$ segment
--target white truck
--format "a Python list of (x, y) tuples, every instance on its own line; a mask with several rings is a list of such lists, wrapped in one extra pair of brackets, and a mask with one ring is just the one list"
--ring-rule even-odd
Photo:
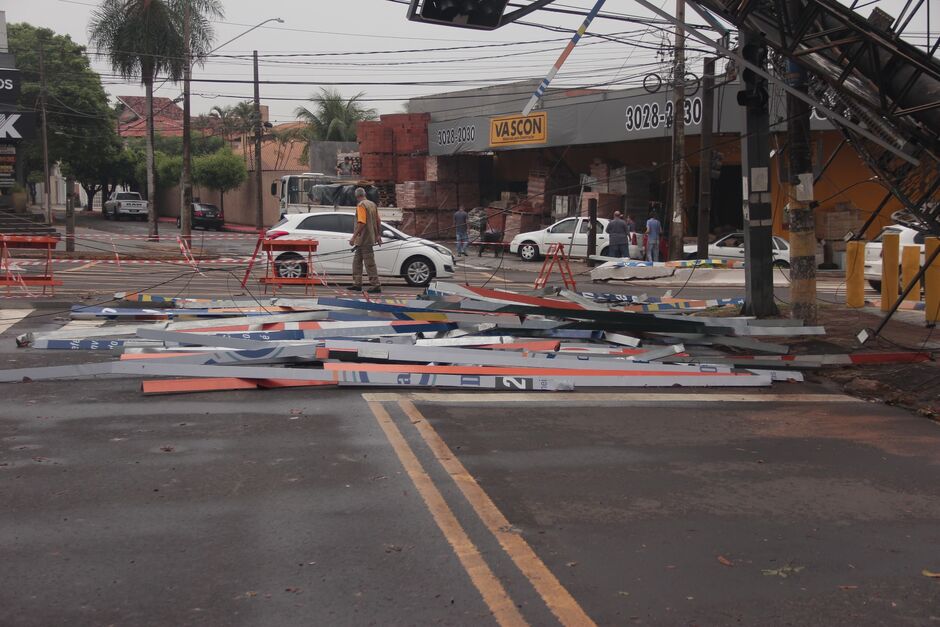
[[(305, 173), (285, 176), (271, 184), (271, 195), (279, 197), (279, 213), (281, 217), (290, 214), (333, 211), (345, 213), (354, 212), (356, 203), (353, 190), (360, 185), (348, 181), (339, 183), (335, 178), (319, 173)], [(379, 206), (380, 218), (386, 222), (401, 223), (403, 215), (401, 209), (394, 207), (383, 207)], [(378, 204), (378, 192), (374, 186), (362, 184), (370, 200)]]
[(124, 216), (146, 220), (148, 215), (148, 202), (142, 199), (139, 193), (126, 191), (116, 191), (111, 194), (109, 199), (104, 203), (102, 211), (104, 219), (108, 220), (111, 219), (119, 220)]

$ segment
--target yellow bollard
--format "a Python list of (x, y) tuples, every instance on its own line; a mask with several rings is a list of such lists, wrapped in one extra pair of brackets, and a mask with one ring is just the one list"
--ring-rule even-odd
[[(918, 246), (912, 245), (910, 246), (905, 246), (902, 251), (902, 280), (901, 285), (903, 290), (908, 287), (917, 275), (920, 269), (921, 250)], [(910, 301), (919, 301), (921, 293), (920, 284), (918, 284), (908, 294), (905, 300)]]
[(896, 233), (888, 233), (882, 237), (882, 273), (881, 296), (881, 311), (886, 312), (891, 310), (898, 298), (899, 270), (899, 256), (900, 236)]
[(846, 247), (846, 305), (850, 308), (861, 308), (865, 306), (864, 286), (865, 241), (849, 241)]
[[(926, 301), (925, 306), (926, 323), (930, 324), (936, 324), (940, 319), (940, 256), (928, 267), (925, 276)], [(931, 255), (940, 247), (940, 238), (936, 237), (931, 237), (926, 239), (926, 255), (925, 259), (930, 259)]]

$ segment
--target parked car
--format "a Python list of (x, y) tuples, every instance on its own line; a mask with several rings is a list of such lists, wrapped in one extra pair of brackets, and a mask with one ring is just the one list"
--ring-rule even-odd
[[(511, 240), (509, 248), (511, 253), (516, 254), (524, 261), (535, 261), (548, 251), (551, 244), (557, 243), (564, 244), (566, 254), (570, 257), (587, 257), (588, 236), (590, 229), (590, 219), (583, 217), (569, 217), (561, 220), (543, 230), (520, 233)], [(598, 217), (596, 231), (596, 249), (601, 256), (607, 256), (609, 251), (609, 237), (605, 230), (610, 220)], [(638, 259), (643, 257), (642, 236), (638, 236), (635, 243), (632, 237), (629, 246), (630, 258)]]
[(148, 211), (148, 202), (142, 199), (138, 192), (119, 191), (115, 191), (104, 204), (102, 210), (103, 217), (107, 220), (111, 219), (120, 220), (123, 216), (145, 220), (147, 219)]
[[(351, 274), (354, 253), (349, 244), (355, 225), (355, 215), (351, 213), (325, 212), (290, 214), (268, 230), (266, 236), (271, 239), (315, 239), (319, 243), (313, 260), (317, 270), (329, 274)], [(379, 275), (385, 277), (402, 277), (411, 286), (426, 286), (435, 278), (445, 278), (453, 275), (456, 263), (451, 251), (442, 245), (423, 239), (409, 236), (382, 222), (382, 244), (375, 247), (375, 257)], [(294, 252), (283, 252), (274, 259), (278, 276), (293, 278), (306, 277), (309, 270), (305, 256)]]
[[(224, 216), (223, 211), (213, 204), (198, 202), (194, 202), (191, 206), (191, 224), (193, 228), (201, 227), (205, 229), (213, 229), (221, 232), (224, 225)], [(181, 228), (181, 218), (177, 216), (176, 223), (177, 228)]]
[(884, 228), (871, 242), (866, 243), (865, 250), (864, 276), (873, 289), (880, 292), (882, 284), (882, 270), (883, 266), (882, 259), (882, 244), (885, 233), (897, 233), (900, 238), (900, 246), (899, 255), (904, 246), (916, 245), (920, 247), (921, 255), (921, 264), (925, 263), (925, 233), (899, 224), (894, 224)]
[[(744, 232), (732, 232), (720, 238), (708, 246), (708, 257), (712, 259), (738, 260), (743, 262), (745, 258)], [(778, 236), (772, 236), (774, 267), (789, 268), (791, 264), (790, 245), (786, 239)], [(698, 250), (697, 244), (686, 244), (683, 249), (686, 259), (696, 259)], [(821, 245), (817, 245), (816, 260), (817, 266), (823, 262), (823, 253)]]

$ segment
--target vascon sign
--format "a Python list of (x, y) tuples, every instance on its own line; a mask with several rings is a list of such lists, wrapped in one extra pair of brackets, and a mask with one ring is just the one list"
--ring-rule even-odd
[(495, 117), (490, 120), (490, 146), (520, 145), (527, 144), (539, 144), (547, 142), (547, 112), (539, 112), (526, 116), (516, 115)]

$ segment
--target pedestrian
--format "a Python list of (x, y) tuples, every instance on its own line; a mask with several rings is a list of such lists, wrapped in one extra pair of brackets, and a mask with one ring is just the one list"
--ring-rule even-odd
[(365, 190), (360, 187), (355, 190), (357, 205), (355, 230), (348, 243), (354, 248), (353, 269), (353, 282), (352, 291), (362, 291), (362, 277), (364, 264), (369, 278), (370, 286), (367, 293), (381, 293), (381, 289), (374, 254), (373, 246), (382, 244), (381, 231), (381, 224), (376, 204), (367, 199)]
[(468, 221), (469, 215), (467, 211), (460, 207), (454, 214), (454, 224), (456, 235), (456, 252), (458, 256), (467, 256), (466, 251), (469, 243), (468, 228)]
[(647, 251), (646, 260), (652, 262), (658, 262), (660, 258), (660, 248), (659, 248), (662, 226), (655, 211), (652, 211), (646, 223), (647, 245)]
[(632, 214), (628, 214), (625, 220), (627, 227), (628, 233), (636, 233), (636, 225), (635, 220)]
[(627, 225), (623, 219), (620, 211), (615, 211), (612, 218), (607, 225), (607, 232), (609, 239), (609, 243), (608, 256), (619, 258), (629, 258), (628, 234)]

